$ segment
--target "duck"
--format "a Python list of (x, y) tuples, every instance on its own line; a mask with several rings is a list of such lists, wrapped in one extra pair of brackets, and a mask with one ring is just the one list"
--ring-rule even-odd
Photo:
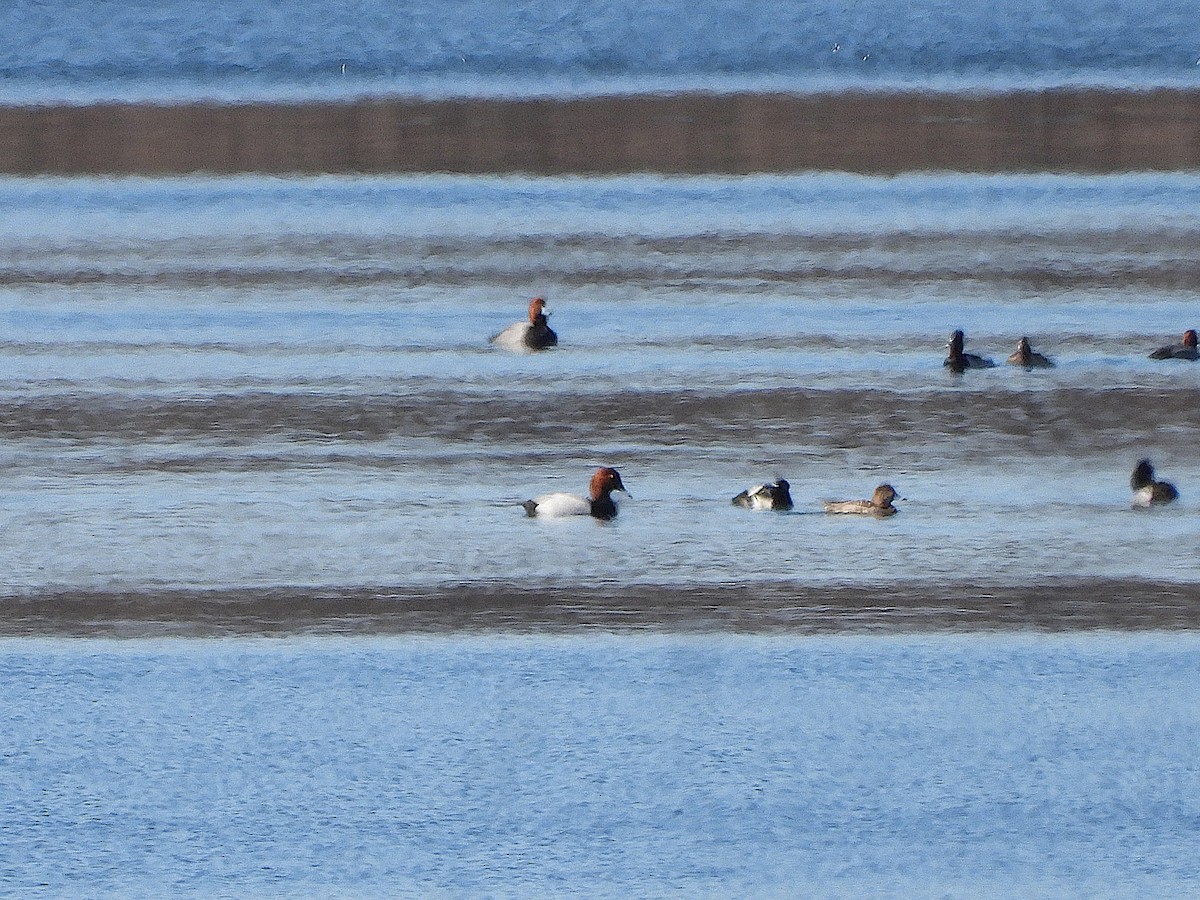
[(1200, 357), (1197, 347), (1197, 331), (1189, 328), (1182, 336), (1180, 344), (1160, 348), (1152, 352), (1148, 357), (1155, 360), (1176, 359), (1195, 361)]
[(574, 516), (589, 516), (602, 520), (611, 520), (617, 515), (618, 507), (611, 495), (616, 490), (631, 496), (623, 484), (620, 474), (615, 468), (605, 466), (597, 469), (590, 481), (589, 497), (582, 497), (567, 493), (551, 493), (522, 502), (527, 516), (541, 518), (558, 518)]
[(530, 302), (528, 309), (528, 321), (514, 323), (489, 339), (495, 345), (504, 349), (519, 351), (542, 350), (557, 345), (557, 335), (548, 325), (548, 314), (545, 310), (546, 302), (543, 297), (535, 297)]
[(1023, 336), (1018, 342), (1016, 350), (1007, 358), (1006, 362), (1011, 365), (1021, 366), (1027, 369), (1040, 368), (1052, 368), (1056, 364), (1043, 354), (1033, 351), (1028, 338)]
[(776, 482), (760, 484), (747, 489), (732, 498), (733, 505), (756, 510), (773, 510), (782, 511), (791, 510), (794, 506), (790, 493), (790, 487), (789, 482), (779, 478)]
[(1132, 503), (1134, 507), (1145, 508), (1155, 505), (1159, 505), (1173, 501), (1178, 498), (1178, 492), (1173, 484), (1163, 481), (1155, 481), (1154, 476), (1154, 469), (1149, 459), (1142, 459), (1137, 464), (1131, 476), (1130, 485), (1133, 492)]
[(944, 363), (944, 367), (949, 368), (954, 374), (960, 374), (968, 368), (994, 368), (994, 362), (990, 359), (973, 354), (963, 353), (964, 337), (963, 330), (956, 330), (952, 334), (947, 345), (948, 355)]
[(892, 504), (897, 497), (897, 493), (891, 485), (886, 483), (878, 486), (874, 491), (870, 500), (827, 501), (823, 505), (825, 513), (840, 514), (860, 514), (884, 517), (895, 515), (899, 510)]

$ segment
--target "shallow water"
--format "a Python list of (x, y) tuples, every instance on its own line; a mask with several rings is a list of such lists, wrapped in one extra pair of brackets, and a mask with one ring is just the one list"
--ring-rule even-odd
[[(717, 585), (1018, 585), (1081, 577), (1196, 584), (1200, 530), (1196, 502), (1199, 366), (1149, 361), (1146, 353), (1194, 326), (1200, 179), (1192, 175), (811, 177), (551, 179), (449, 177), (183, 180), (5, 180), (0, 193), (9, 213), (0, 232), (0, 457), (8, 473), (0, 567), (9, 596), (78, 589), (140, 593), (165, 588), (258, 587), (440, 589), (496, 584)], [(528, 521), (516, 503), (549, 490), (582, 491), (598, 464), (618, 465), (633, 496), (614, 523)], [(948, 331), (965, 328), (970, 349), (1003, 360), (1022, 333), (1059, 362), (1050, 372), (999, 367), (955, 378), (940, 367)], [(546, 294), (562, 345), (543, 355), (512, 355), (490, 348), (486, 338), (521, 316), (531, 295)], [(1128, 472), (1145, 455), (1182, 489), (1180, 503), (1149, 515), (1129, 510)], [(819, 515), (822, 498), (867, 496), (879, 481), (892, 481), (905, 499), (894, 519), (858, 521)], [(791, 480), (796, 513), (752, 516), (728, 503), (745, 485), (781, 476)]]
[[(0, 894), (68, 896), (667, 896), (979, 896), (1183, 896), (1196, 880), (1198, 553), (1196, 364), (1153, 364), (1145, 355), (1196, 324), (1200, 177), (1188, 175), (524, 179), (468, 178), (0, 179), (0, 530), (0, 632), (0, 716)], [(1196, 10), (1175, 0), (1091, 5), (872, 0), (854, 5), (466, 3), (353, 4), (331, 20), (325, 3), (85, 3), (57, 0), (1, 10), (0, 103), (311, 99), (389, 94), (515, 96), (682, 90), (1029, 89), (1070, 84), (1196, 87)], [(516, 503), (543, 490), (580, 490), (599, 463), (618, 463), (634, 496), (614, 523), (528, 521)], [(1048, 373), (997, 368), (955, 379), (940, 367), (947, 332), (965, 328), (970, 349), (1002, 360), (1022, 333), (1060, 364)], [(547, 355), (507, 356), (486, 340), (544, 294), (563, 344)], [(1147, 454), (1183, 491), (1176, 506), (1144, 515), (1128, 509), (1128, 472)], [(907, 498), (889, 521), (824, 517), (821, 497), (862, 497), (886, 478)], [(792, 480), (796, 513), (749, 515), (727, 501), (747, 484), (782, 475)], [(238, 640), (186, 640), (162, 635), (243, 634)]]
[(1197, 828), (1200, 648), (1194, 634), (1176, 636), (816, 638), (658, 637), (388, 638), (209, 641), (1, 641), (0, 786), (5, 822), (0, 884), (5, 893), (207, 896), (542, 896), (813, 895), (828, 896), (1181, 896), (1200, 876), (1194, 851)]
[[(6, 827), (0, 878), (3, 893), (167, 895), (785, 895), (1034, 895), (1179, 896), (1195, 881), (1198, 559), (1196, 365), (1148, 361), (1146, 353), (1195, 325), (1200, 178), (1188, 175), (1105, 177), (824, 176), (734, 179), (335, 178), (331, 179), (0, 180), (0, 461), (8, 477), (0, 517), (0, 631), (1, 692), (0, 783)], [(599, 463), (619, 464), (633, 496), (613, 523), (530, 521), (516, 503), (546, 490), (580, 490)], [(1059, 362), (1050, 372), (998, 368), (954, 377), (941, 367), (946, 335), (964, 327), (970, 349), (1002, 359), (1022, 333)], [(537, 294), (547, 295), (562, 346), (541, 355), (508, 355), (486, 343)], [(1183, 492), (1178, 505), (1142, 514), (1129, 509), (1128, 472), (1147, 454)], [(885, 478), (905, 497), (891, 520), (825, 517), (821, 497), (862, 497)], [(791, 479), (796, 513), (750, 514), (728, 503), (747, 484), (781, 475)], [(160, 639), (162, 634), (255, 634), (235, 640)], [(988, 637), (895, 633), (983, 630)], [(1132, 635), (1130, 629), (1187, 629), (1179, 635)]]

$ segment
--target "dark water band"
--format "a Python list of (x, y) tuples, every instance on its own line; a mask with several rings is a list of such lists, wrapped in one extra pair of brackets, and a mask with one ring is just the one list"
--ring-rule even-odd
[(147, 637), (167, 635), (207, 637), (263, 634), (580, 633), (596, 632), (801, 634), (1023, 631), (1056, 632), (1092, 630), (1192, 630), (1200, 628), (1200, 584), (1130, 580), (1058, 579), (1030, 585), (907, 582), (873, 585), (811, 585), (774, 582), (744, 585), (596, 585), (588, 587), (555, 584), (471, 583), (431, 587), (305, 587), (42, 592), (0, 599), (0, 635)]

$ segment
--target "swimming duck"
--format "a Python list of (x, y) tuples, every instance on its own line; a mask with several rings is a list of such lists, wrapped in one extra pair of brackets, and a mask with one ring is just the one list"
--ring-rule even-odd
[(964, 335), (963, 330), (955, 330), (951, 336), (947, 345), (948, 355), (943, 365), (956, 374), (960, 374), (968, 368), (990, 368), (995, 366), (994, 362), (990, 359), (973, 354), (963, 353)]
[(540, 350), (557, 345), (557, 335), (548, 325), (548, 315), (545, 311), (546, 301), (541, 297), (534, 297), (528, 306), (528, 322), (519, 322), (509, 326), (491, 338), (493, 344), (508, 350)]
[(1148, 459), (1143, 459), (1138, 462), (1129, 482), (1133, 491), (1132, 506), (1143, 508), (1170, 502), (1178, 498), (1178, 492), (1173, 485), (1164, 481), (1154, 481), (1154, 468)]
[(527, 500), (522, 504), (528, 516), (548, 518), (588, 515), (601, 520), (609, 520), (615, 517), (618, 511), (617, 504), (611, 496), (612, 491), (621, 491), (628, 494), (616, 469), (609, 467), (600, 467), (591, 478), (589, 498), (566, 493), (554, 493)]
[(746, 508), (760, 510), (778, 510), (782, 511), (791, 510), (794, 506), (790, 493), (790, 486), (787, 480), (780, 479), (773, 483), (765, 483), (746, 489), (731, 499), (734, 505)]
[(1028, 337), (1022, 337), (1017, 344), (1017, 349), (1006, 360), (1007, 364), (1021, 366), (1027, 369), (1038, 368), (1051, 368), (1055, 365), (1049, 358), (1032, 350)]
[(1195, 330), (1189, 329), (1183, 334), (1180, 344), (1160, 348), (1152, 352), (1149, 357), (1156, 360), (1171, 359), (1178, 359), (1196, 361), (1200, 356), (1197, 347), (1197, 334)]
[(864, 514), (884, 517), (896, 514), (898, 510), (893, 504), (893, 500), (897, 499), (897, 493), (890, 484), (881, 484), (874, 490), (871, 500), (827, 501), (824, 505), (825, 513), (844, 514)]

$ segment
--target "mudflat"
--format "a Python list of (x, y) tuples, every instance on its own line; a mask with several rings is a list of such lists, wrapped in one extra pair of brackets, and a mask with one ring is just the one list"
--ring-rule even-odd
[(874, 173), (931, 170), (978, 172), (1035, 171), (1108, 172), (1193, 169), (1200, 165), (1200, 91), (1172, 89), (1120, 90), (1057, 88), (1000, 93), (863, 91), (811, 94), (699, 93), (600, 96), (576, 98), (453, 99), (374, 98), (340, 102), (132, 104), (0, 107), (0, 172), (9, 174), (352, 173), (424, 172), (565, 174), (666, 173), (760, 173), (823, 170)]

